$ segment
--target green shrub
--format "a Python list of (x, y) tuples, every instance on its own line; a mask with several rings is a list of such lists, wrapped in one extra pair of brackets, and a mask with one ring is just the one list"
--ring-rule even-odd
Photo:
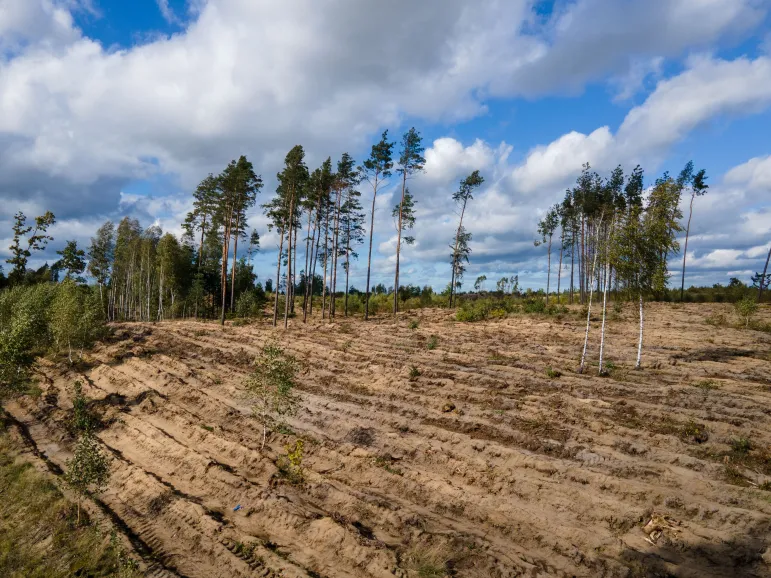
[(749, 327), (750, 322), (752, 318), (756, 313), (758, 309), (758, 305), (756, 301), (753, 297), (747, 296), (735, 303), (735, 309), (740, 318), (744, 321), (745, 327)]

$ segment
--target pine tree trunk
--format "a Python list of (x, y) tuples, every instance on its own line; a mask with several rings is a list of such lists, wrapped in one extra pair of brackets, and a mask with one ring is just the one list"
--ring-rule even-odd
[(197, 271), (200, 272), (202, 262), (203, 252), (204, 235), (206, 218), (205, 220), (205, 213), (204, 216), (201, 227), (201, 239), (199, 245), (199, 251), (197, 267)]
[(305, 260), (305, 278), (302, 307), (303, 311), (303, 323), (306, 323), (307, 319), (307, 305), (309, 282), (309, 247), (312, 248), (311, 237), (311, 226), (312, 210), (309, 208), (308, 217), (308, 226), (306, 239)]
[(285, 226), (281, 233), (281, 237), (278, 255), (277, 264), (276, 284), (274, 290), (274, 303), (273, 322), (273, 326), (277, 327), (278, 311), (278, 305), (280, 281), (280, 277), (281, 263), (283, 255), (283, 249), (285, 233)]
[(323, 263), (324, 261), (324, 275), (322, 293), (322, 320), (325, 319), (326, 311), (327, 284), (328, 276), (329, 246), (329, 211), (327, 208), (325, 219), (325, 246)]
[(689, 217), (687, 224), (685, 241), (683, 255), (682, 275), (681, 282), (681, 290), (680, 301), (683, 302), (684, 298), (684, 284), (688, 243), (690, 226), (692, 215), (694, 199), (695, 199), (695, 191), (692, 195), (690, 204)]
[(642, 292), (640, 292), (639, 297), (639, 336), (637, 357), (635, 367), (635, 369), (640, 369), (641, 365), (641, 359), (643, 340), (644, 319), (643, 314), (643, 299)]
[[(591, 309), (594, 285), (593, 281), (588, 285), (589, 293), (588, 300), (587, 315), (585, 335), (585, 339), (578, 373), (582, 374), (584, 369), (590, 326)], [(594, 254), (592, 267), (588, 274), (591, 279), (594, 275), (594, 272), (596, 268), (597, 253), (595, 250)]]
[(400, 261), (400, 254), (402, 230), (403, 206), (406, 189), (406, 170), (403, 175), (403, 182), (401, 200), (399, 207), (398, 229), (397, 236), (396, 259), (395, 273), (394, 290), (393, 313), (394, 317), (396, 317), (398, 310), (399, 271)]
[(295, 200), (293, 191), (290, 201), (288, 218), (289, 222), (289, 239), (288, 252), (287, 275), (287, 285), (285, 293), (284, 327), (284, 329), (288, 328), (288, 317), (290, 310), (290, 302), (293, 298), (292, 258), (293, 230), (295, 228), (294, 219), (294, 206)]
[(320, 223), (321, 219), (320, 208), (320, 204), (316, 217), (316, 221), (314, 237), (315, 237), (315, 248), (313, 249), (312, 266), (312, 270), (310, 290), (309, 314), (312, 315), (313, 307), (313, 300), (314, 294), (313, 289), (315, 281), (315, 274), (318, 258), (320, 243), (321, 224)]
[(585, 272), (586, 266), (585, 251), (586, 247), (585, 240), (585, 219), (582, 215), (581, 222), (581, 230), (580, 243), (579, 262), (580, 304), (583, 305), (585, 300)]
[(564, 243), (564, 230), (562, 230), (561, 237), (561, 243), (559, 257), (558, 277), (557, 296), (557, 300), (558, 306), (561, 302), (561, 295), (560, 291), (561, 285), (561, 274), (563, 257)]
[(373, 193), (373, 197), (371, 215), (371, 222), (369, 234), (369, 244), (367, 268), (367, 272), (365, 296), (365, 306), (364, 319), (368, 321), (369, 315), (370, 280), (371, 272), (371, 265), (374, 227), (374, 218), (377, 190), (377, 181), (376, 179)]
[(550, 234), (549, 237), (547, 252), (547, 277), (546, 300), (546, 305), (548, 308), (549, 302), (550, 280), (550, 266), (551, 254), (552, 238), (552, 234)]
[(604, 274), (603, 289), (603, 303), (602, 314), (601, 337), (599, 355), (599, 375), (603, 375), (603, 360), (606, 319), (607, 299), (608, 287), (610, 283), (610, 256), (609, 252), (610, 244), (610, 240), (613, 230), (613, 222), (611, 225), (606, 247), (606, 262)]
[(236, 273), (237, 247), (239, 235), (240, 217), (240, 213), (236, 213), (235, 233), (233, 236), (234, 241), (233, 260), (231, 271), (231, 281), (230, 304), (230, 311), (234, 312), (234, 296)]
[(458, 260), (459, 240), (462, 227), (462, 223), (465, 211), (466, 201), (464, 201), (458, 227), (456, 232), (456, 236), (452, 264), (452, 269), (449, 304), (449, 308), (453, 307), (455, 292), (455, 286), (457, 266)]
[(291, 274), (292, 281), (291, 288), (290, 309), (290, 313), (294, 315), (295, 309), (295, 288), (297, 276), (296, 274), (297, 258), (297, 238), (299, 227), (293, 227), (294, 232), (293, 251)]
[(350, 217), (346, 222), (345, 255), (345, 268), (346, 276), (345, 283), (344, 306), (344, 316), (348, 317), (348, 294), (349, 284), (350, 262), (350, 254), (351, 250), (350, 246), (351, 234), (351, 228)]
[(333, 224), (333, 231), (334, 235), (333, 242), (332, 269), (331, 273), (332, 277), (331, 297), (329, 314), (330, 320), (335, 317), (336, 309), (336, 285), (338, 264), (339, 242), (340, 212), (340, 208), (342, 195), (342, 191), (340, 189), (337, 193), (335, 216)]
[(765, 286), (764, 283), (767, 274), (769, 263), (771, 259), (771, 246), (769, 250), (763, 271), (763, 273), (759, 283), (758, 299), (758, 303), (760, 303), (762, 298), (762, 294)]
[(575, 255), (576, 242), (575, 235), (575, 229), (571, 234), (571, 244), (570, 248), (571, 258), (571, 263), (570, 286), (570, 303), (573, 304), (574, 302), (574, 277)]
[(232, 219), (232, 206), (228, 212), (228, 217), (224, 227), (223, 236), (223, 246), (221, 270), (221, 325), (224, 325), (225, 319), (225, 314), (227, 291), (227, 266)]

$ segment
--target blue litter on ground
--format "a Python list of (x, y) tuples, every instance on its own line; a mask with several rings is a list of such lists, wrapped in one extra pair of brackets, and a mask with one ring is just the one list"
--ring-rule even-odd
[(237, 511), (241, 509), (243, 507), (240, 504), (236, 506), (233, 510), (233, 511)]

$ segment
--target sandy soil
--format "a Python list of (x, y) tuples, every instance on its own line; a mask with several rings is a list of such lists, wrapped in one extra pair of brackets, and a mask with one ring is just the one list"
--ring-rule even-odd
[[(332, 323), (294, 321), (288, 332), (262, 324), (222, 328), (212, 323), (123, 324), (76, 369), (44, 360), (44, 394), (37, 400), (19, 400), (7, 406), (49, 462), (63, 466), (74, 441), (63, 426), (71, 410), (72, 383), (79, 378), (106, 421), (98, 436), (114, 457), (112, 481), (102, 500), (148, 563), (149, 576), (227, 577), (266, 576), (501, 576), (771, 576), (771, 334), (707, 324), (704, 319), (720, 310), (732, 321), (729, 307), (717, 305), (649, 306), (643, 371), (633, 371), (637, 325), (632, 308), (609, 321), (606, 352), (614, 367), (609, 377), (596, 376), (597, 341), (589, 349), (594, 364), (583, 376), (575, 373), (584, 333), (580, 318), (569, 314), (560, 319), (519, 316), (488, 323), (460, 324), (447, 311), (421, 311), (393, 320), (338, 320)], [(305, 441), (303, 485), (281, 476), (275, 463), (297, 436), (271, 433), (264, 451), (260, 449), (262, 431), (252, 418), (242, 385), (256, 354), (272, 334), (303, 363), (300, 385), (303, 407), (290, 426)]]

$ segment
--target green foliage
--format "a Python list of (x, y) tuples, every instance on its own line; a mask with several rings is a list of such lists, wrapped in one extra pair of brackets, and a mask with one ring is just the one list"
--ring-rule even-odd
[(81, 353), (103, 334), (105, 320), (101, 304), (98, 297), (92, 288), (78, 286), (72, 279), (66, 279), (61, 284), (57, 286), (50, 307), (50, 330), (53, 338), (55, 351), (67, 350), (69, 362), (73, 363), (72, 354), (73, 349), (78, 349)]
[(753, 297), (747, 296), (735, 303), (735, 308), (738, 315), (744, 322), (745, 327), (749, 327), (750, 322), (753, 316), (757, 313), (758, 307), (756, 300)]
[(554, 369), (550, 366), (546, 368), (546, 375), (551, 379), (556, 379), (562, 376), (562, 373), (558, 370)]
[(76, 381), (74, 385), (73, 410), (72, 417), (69, 424), (69, 429), (74, 432), (79, 433), (85, 433), (92, 432), (100, 425), (100, 417), (90, 408), (89, 399), (82, 393), (82, 385), (80, 381)]
[(36, 356), (45, 353), (50, 343), (50, 335), (48, 314), (51, 302), (58, 287), (49, 283), (30, 286), (16, 287), (0, 292), (0, 397), (19, 390), (28, 379), (30, 369)]
[(695, 387), (697, 387), (706, 391), (718, 389), (721, 386), (714, 380), (704, 380), (691, 384)]
[(262, 316), (266, 300), (264, 294), (256, 290), (242, 292), (236, 302), (235, 312), (238, 317), (243, 318), (258, 318)]
[(411, 330), (415, 330), (418, 329), (420, 323), (418, 319), (414, 319), (409, 322), (409, 327)]
[(96, 525), (75, 526), (75, 508), (62, 494), (46, 473), (41, 473), (18, 456), (18, 449), (6, 433), (0, 435), (0, 535), (0, 576), (12, 578), (69, 578), (73, 576), (113, 576), (119, 578), (132, 578), (140, 576), (137, 563), (127, 556), (114, 533), (108, 543), (102, 529)]
[(290, 483), (297, 484), (301, 484), (304, 479), (302, 466), (304, 447), (304, 441), (301, 439), (296, 439), (294, 447), (285, 445), (286, 455), (280, 457), (277, 463), (280, 472)]
[(76, 446), (73, 458), (67, 461), (64, 477), (65, 482), (78, 494), (78, 524), (80, 521), (80, 498), (104, 492), (110, 477), (109, 459), (102, 451), (97, 440), (90, 431), (86, 431), (81, 434)]
[(77, 243), (74, 239), (66, 242), (64, 249), (56, 252), (61, 256), (61, 259), (55, 263), (54, 268), (58, 270), (67, 270), (66, 277), (68, 279), (72, 278), (79, 282), (85, 281), (80, 275), (83, 273), (86, 267), (85, 252), (77, 247)]
[(263, 446), (268, 428), (274, 430), (285, 422), (286, 417), (294, 414), (298, 410), (300, 399), (293, 391), (296, 386), (297, 362), (293, 356), (285, 354), (283, 350), (278, 344), (269, 342), (264, 345), (261, 353), (255, 360), (255, 369), (246, 381), (246, 386), (253, 399), (253, 412), (263, 427)]
[(433, 350), (437, 347), (438, 343), (438, 337), (435, 335), (431, 335), (428, 341), (427, 340), (426, 348), (429, 350)]
[(413, 381), (417, 379), (421, 374), (420, 370), (415, 366), (411, 365), (409, 369), (409, 377), (410, 381)]
[(35, 225), (26, 225), (26, 216), (20, 211), (14, 217), (13, 233), (14, 233), (12, 245), (10, 247), (11, 257), (5, 261), (13, 266), (8, 278), (11, 285), (21, 283), (25, 276), (28, 260), (33, 251), (42, 251), (53, 238), (46, 234), (47, 229), (55, 223), (55, 217), (51, 212), (47, 212), (43, 215), (35, 218)]

